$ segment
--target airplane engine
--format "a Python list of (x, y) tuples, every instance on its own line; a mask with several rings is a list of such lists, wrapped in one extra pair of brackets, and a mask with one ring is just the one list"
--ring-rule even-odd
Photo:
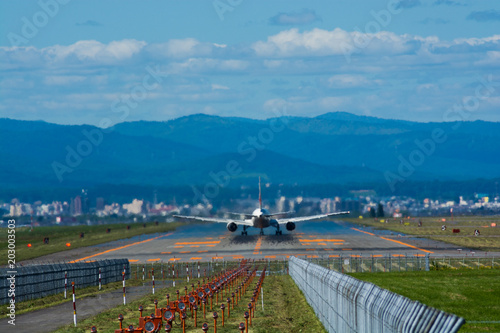
[(289, 231), (293, 231), (295, 228), (295, 223), (291, 222), (287, 222), (286, 225), (286, 229)]
[(236, 231), (238, 226), (233, 222), (231, 222), (227, 224), (227, 227), (228, 231), (233, 232), (235, 232)]

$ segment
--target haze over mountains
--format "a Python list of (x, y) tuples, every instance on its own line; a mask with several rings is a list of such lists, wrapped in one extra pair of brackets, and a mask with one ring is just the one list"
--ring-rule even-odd
[(2, 159), (0, 166), (0, 185), (5, 188), (34, 187), (86, 187), (104, 184), (130, 184), (159, 186), (196, 185), (214, 181), (214, 174), (231, 171), (236, 175), (227, 186), (254, 184), (257, 175), (262, 175), (268, 182), (285, 184), (366, 183), (387, 182), (388, 175), (410, 180), (465, 180), (500, 177), (500, 123), (477, 121), (473, 122), (421, 123), (361, 116), (336, 111), (313, 118), (286, 117), (264, 120), (222, 117), (199, 114), (164, 122), (150, 122), (144, 121), (120, 123), (105, 131), (89, 125), (75, 126), (59, 125), (36, 121), (0, 119), (0, 152)]

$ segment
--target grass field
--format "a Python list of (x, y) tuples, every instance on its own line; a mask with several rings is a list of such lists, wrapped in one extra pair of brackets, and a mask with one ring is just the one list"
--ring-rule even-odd
[[(37, 227), (32, 230), (28, 227), (15, 228), (16, 249), (16, 262), (34, 258), (49, 254), (72, 249), (100, 244), (116, 240), (128, 238), (144, 234), (161, 233), (172, 231), (180, 225), (180, 223), (160, 223), (148, 222), (143, 227), (143, 223), (96, 225), (61, 226)], [(7, 228), (0, 228), (0, 252), (6, 254), (8, 245)], [(7, 264), (7, 254), (0, 258), (0, 265)], [(49, 237), (49, 244), (43, 244), (44, 237)], [(80, 233), (84, 233), (84, 238), (80, 237)], [(109, 227), (110, 233), (105, 232)], [(126, 226), (130, 226), (129, 230)], [(69, 242), (70, 246), (66, 246)], [(31, 243), (31, 247), (27, 246)]]
[[(423, 271), (394, 273), (353, 273), (349, 275), (364, 281), (371, 282), (381, 287), (433, 307), (465, 318), (467, 322), (460, 330), (460, 332), (500, 332), (500, 269), (474, 270), (461, 269), (457, 270), (432, 271), (428, 272)], [(498, 323), (479, 323), (495, 321)]]
[[(365, 218), (361, 219), (349, 218), (344, 220), (354, 223), (381, 229), (391, 230), (395, 232), (413, 236), (418, 236), (441, 241), (460, 246), (485, 251), (500, 251), (500, 217), (496, 216), (480, 217), (482, 216), (459, 216), (452, 219), (449, 217), (425, 217), (419, 218), (403, 219), (403, 224), (401, 224), (401, 219), (385, 218), (376, 220), (372, 218)], [(474, 235), (474, 230), (479, 230), (480, 234), (478, 237)], [(453, 233), (453, 229), (460, 229), (460, 233)], [(443, 225), (447, 226), (445, 232), (441, 229)], [(492, 227), (492, 223), (496, 224), (496, 227)], [(418, 225), (421, 220), (422, 226)]]
[[(260, 298), (259, 299), (249, 332), (267, 333), (284, 332), (302, 332), (321, 333), (326, 332), (300, 291), (289, 276), (266, 276), (263, 286), (264, 310)], [(138, 310), (139, 304), (145, 308), (144, 313), (150, 313), (154, 308), (153, 302), (156, 297), (159, 301), (159, 306), (164, 305), (165, 294), (175, 295), (175, 289), (183, 290), (186, 283), (177, 284), (176, 288), (163, 288), (155, 296), (149, 295), (129, 304), (111, 309), (96, 316), (80, 321), (77, 328), (69, 325), (56, 331), (58, 333), (88, 333), (94, 324), (100, 333), (114, 332), (119, 326), (117, 318), (122, 313), (125, 319), (123, 323), (124, 327), (131, 324), (137, 327), (139, 314)], [(217, 327), (217, 332), (238, 332), (238, 324), (245, 321), (243, 314), (247, 309), (246, 305), (250, 301), (252, 289), (259, 278), (255, 277), (252, 286), (244, 297), (231, 312), (231, 317), (227, 318), (227, 309), (225, 313), (225, 326), (221, 327), (221, 315), (220, 304), (213, 309), (218, 312), (219, 317)], [(198, 310), (198, 327), (194, 328), (194, 321), (189, 315), (186, 324), (186, 332), (201, 332), (201, 324), (206, 321), (210, 328), (209, 332), (213, 332), (213, 321), (211, 311), (207, 311), (207, 319), (203, 319), (202, 311)], [(180, 326), (174, 324), (174, 331), (180, 331)], [(176, 323), (180, 323), (179, 318)], [(192, 280), (196, 283), (196, 279)]]

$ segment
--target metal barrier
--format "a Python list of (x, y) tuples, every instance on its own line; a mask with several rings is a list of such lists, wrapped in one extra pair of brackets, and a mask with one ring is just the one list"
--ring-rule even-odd
[(367, 283), (345, 275), (294, 257), (290, 257), (289, 264), (289, 273), (297, 285), (301, 289), (309, 303), (328, 332), (444, 332), (456, 332), (465, 323), (464, 319), (427, 306), (381, 288), (371, 283)]
[(500, 258), (492, 256), (482, 257), (463, 256), (463, 257), (453, 256), (443, 257), (430, 256), (429, 254), (423, 255), (401, 255), (403, 254), (393, 255), (343, 254), (319, 257), (317, 255), (313, 258), (307, 256), (305, 260), (341, 273), (387, 272), (422, 271), (450, 269), (485, 269), (500, 268)]
[[(90, 262), (70, 263), (49, 264), (28, 266), (20, 266), (16, 267), (15, 282), (15, 296), (16, 302), (19, 302), (44, 297), (50, 295), (64, 292), (65, 288), (65, 276), (66, 274), (69, 287), (71, 289), (71, 282), (75, 282), (76, 288), (80, 288), (99, 284), (99, 268), (101, 271), (101, 278), (102, 284), (105, 284), (122, 280), (122, 273), (125, 268), (126, 277), (130, 277), (130, 267), (127, 259), (118, 259), (116, 260), (107, 260)], [(9, 276), (8, 272), (13, 269), (0, 268), (0, 304), (7, 304), (10, 300), (8, 294), (10, 287)]]

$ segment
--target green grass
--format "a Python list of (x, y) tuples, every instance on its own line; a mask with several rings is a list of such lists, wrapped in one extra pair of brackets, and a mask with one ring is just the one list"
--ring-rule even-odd
[[(385, 218), (376, 220), (372, 218), (354, 219), (356, 218), (346, 218), (345, 220), (353, 223), (380, 229), (390, 230), (395, 232), (413, 236), (418, 236), (441, 241), (459, 246), (485, 251), (500, 251), (500, 217), (496, 216), (490, 216), (486, 217), (478, 216), (459, 216), (452, 219), (449, 217), (425, 217), (419, 218), (403, 219), (403, 224), (399, 224), (401, 219)], [(474, 232), (477, 228), (480, 232), (480, 236), (474, 236)], [(460, 233), (454, 234), (452, 229), (460, 229)], [(447, 229), (444, 231), (440, 230), (442, 225), (446, 225)], [(422, 227), (418, 226), (418, 221), (422, 221)], [(497, 227), (491, 227), (491, 223), (496, 223)]]
[[(249, 332), (269, 333), (278, 332), (326, 332), (300, 291), (289, 276), (267, 276), (263, 284), (264, 306), (264, 312), (262, 308), (260, 295), (257, 304), (257, 308)], [(137, 307), (142, 304), (145, 309), (144, 313), (152, 312), (154, 308), (153, 300), (157, 297), (160, 306), (164, 304), (165, 294), (175, 295), (175, 289), (183, 290), (186, 283), (181, 283), (175, 288), (163, 288), (155, 296), (149, 295), (129, 304), (111, 309), (91, 318), (80, 321), (77, 328), (68, 325), (54, 332), (57, 333), (87, 333), (94, 324), (100, 333), (114, 332), (118, 327), (118, 315), (123, 314), (125, 319), (123, 323), (125, 327), (131, 324), (137, 327), (139, 314)], [(257, 276), (252, 282), (251, 287), (235, 309), (231, 311), (231, 317), (227, 318), (227, 309), (225, 317), (225, 326), (221, 327), (221, 314), (220, 305), (213, 309), (218, 312), (217, 331), (221, 333), (238, 332), (237, 327), (240, 322), (245, 322), (243, 314), (247, 309), (246, 305), (250, 301), (251, 293), (258, 279)], [(189, 317), (186, 323), (186, 332), (201, 332), (201, 323), (208, 322), (210, 329), (213, 333), (213, 320), (211, 316), (211, 311), (207, 311), (207, 320), (203, 319), (202, 311), (198, 311), (198, 327), (194, 328), (194, 320)], [(180, 331), (179, 326), (174, 326), (174, 331)]]
[[(371, 282), (379, 286), (427, 305), (462, 317), (469, 321), (500, 321), (500, 270), (496, 269), (484, 270), (463, 270), (421, 271), (412, 272), (374, 273), (353, 273), (349, 275), (364, 281)], [(500, 332), (500, 323), (494, 324), (466, 323), (459, 332)]]
[[(160, 223), (157, 225), (153, 222), (148, 222), (144, 228), (142, 223), (96, 225), (60, 226), (36, 227), (31, 231), (29, 227), (21, 227), (15, 229), (16, 243), (16, 262), (36, 258), (41, 256), (72, 249), (95, 245), (105, 243), (116, 240), (128, 238), (144, 234), (161, 233), (172, 231), (182, 224), (178, 223)], [(4, 254), (0, 258), (0, 265), (7, 264), (8, 228), (0, 228), (0, 252)], [(50, 237), (49, 244), (43, 244), (44, 237)], [(79, 238), (82, 231), (84, 234), (84, 238)], [(109, 233), (105, 232), (108, 227), (111, 231)], [(130, 230), (126, 230), (128, 225), (130, 225)], [(31, 243), (31, 247), (26, 246)], [(67, 243), (71, 244), (68, 248)]]

